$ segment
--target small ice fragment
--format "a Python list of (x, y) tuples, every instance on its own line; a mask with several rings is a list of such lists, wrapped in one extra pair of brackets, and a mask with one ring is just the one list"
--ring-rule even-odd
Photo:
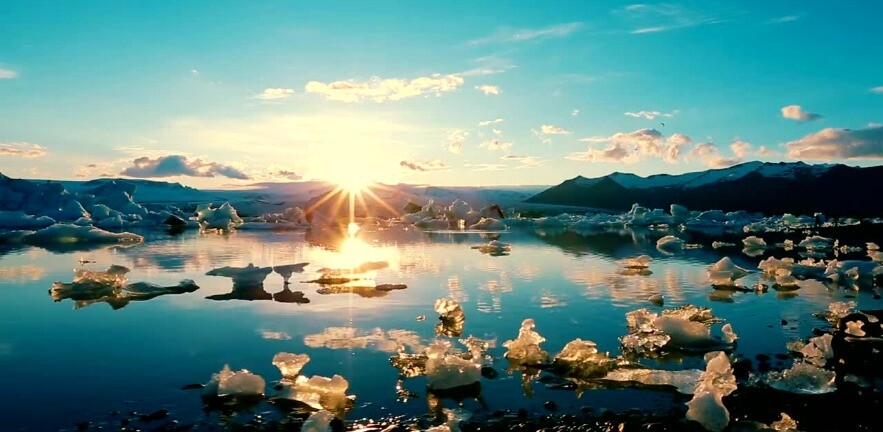
[(488, 218), (482, 217), (480, 221), (476, 223), (469, 226), (468, 228), (472, 230), (502, 231), (508, 230), (508, 228), (505, 223), (498, 219), (492, 218)]
[(288, 284), (291, 277), (293, 273), (299, 273), (303, 272), (308, 263), (296, 263), (298, 264), (278, 265), (273, 267), (273, 270), (281, 276), (282, 276), (285, 284)]
[(298, 376), (302, 368), (310, 361), (310, 357), (305, 354), (296, 354), (281, 352), (274, 355), (272, 362), (281, 372), (283, 379), (293, 380)]
[(866, 245), (867, 250), (870, 251), (876, 251), (880, 250), (880, 248), (876, 243), (872, 242), (867, 242)]
[(798, 287), (797, 279), (793, 276), (789, 270), (785, 269), (778, 269), (775, 275), (775, 279), (776, 283), (779, 287), (792, 288)]
[(824, 366), (828, 360), (834, 357), (833, 349), (831, 344), (833, 339), (832, 334), (826, 334), (812, 338), (804, 345), (800, 341), (789, 346), (790, 349), (800, 352), (804, 359), (806, 361), (820, 367)]
[(604, 376), (616, 366), (616, 361), (610, 358), (608, 354), (598, 352), (596, 343), (589, 341), (584, 341), (581, 339), (575, 339), (567, 344), (560, 353), (554, 356), (553, 363), (564, 374), (570, 376), (575, 376), (581, 378), (595, 378)]
[(479, 382), (481, 378), (481, 363), (476, 359), (466, 360), (459, 356), (447, 354), (452, 344), (447, 341), (437, 341), (426, 349), (427, 357), (425, 371), (427, 378), (427, 384), (430, 389), (442, 390), (465, 386)]
[(210, 381), (204, 388), (204, 393), (208, 396), (224, 397), (227, 396), (239, 397), (246, 396), (259, 396), (264, 393), (265, 385), (263, 378), (244, 369), (239, 371), (233, 372), (226, 364), (221, 371), (213, 375)]
[(738, 339), (738, 335), (734, 331), (730, 323), (727, 323), (722, 326), (721, 330), (723, 334), (723, 340), (728, 343), (732, 344)]
[(846, 321), (846, 327), (847, 325), (846, 333), (858, 337), (863, 337), (867, 334), (862, 329), (864, 322), (860, 321)]
[(744, 248), (749, 249), (759, 249), (766, 248), (767, 246), (766, 242), (761, 238), (754, 236), (750, 236), (742, 240)]
[(810, 250), (821, 250), (830, 249), (833, 245), (834, 241), (832, 239), (820, 236), (809, 236), (797, 244), (799, 248), (800, 247)]
[(835, 372), (823, 369), (810, 363), (803, 362), (799, 362), (794, 364), (791, 368), (780, 372), (776, 371), (771, 372), (767, 375), (766, 380), (767, 384), (774, 388), (784, 391), (801, 394), (819, 394), (832, 392), (836, 390), (835, 381), (836, 376)]
[(644, 269), (648, 268), (650, 263), (653, 259), (648, 255), (640, 255), (640, 256), (624, 259), (620, 261), (620, 265), (628, 269)]
[(506, 253), (511, 250), (511, 246), (507, 243), (503, 243), (497, 240), (493, 240), (488, 243), (472, 247), (473, 249), (477, 249), (482, 253), (493, 255), (501, 255)]
[(539, 345), (546, 340), (534, 330), (535, 324), (533, 319), (526, 319), (522, 322), (517, 339), (504, 342), (503, 345), (507, 350), (504, 355), (511, 362), (518, 364), (531, 365), (538, 365), (546, 362), (548, 355)]
[(783, 412), (780, 419), (770, 424), (769, 428), (775, 431), (786, 432), (798, 432), (798, 422), (793, 419), (787, 414)]
[(729, 413), (721, 399), (736, 390), (737, 386), (729, 360), (723, 352), (716, 352), (707, 354), (708, 361), (705, 372), (703, 372), (695, 389), (693, 398), (687, 403), (688, 410), (686, 415), (687, 419), (695, 421), (699, 423), (708, 430), (716, 432), (723, 430), (728, 425), (730, 418)]
[(611, 371), (602, 379), (606, 380), (630, 382), (635, 382), (647, 385), (665, 385), (675, 387), (680, 393), (687, 394), (692, 394), (697, 382), (699, 381), (703, 371), (694, 369), (680, 370), (669, 371), (669, 370), (646, 369), (640, 368), (619, 368)]
[(301, 427), (301, 432), (332, 432), (331, 422), (335, 417), (333, 413), (323, 409), (312, 414), (304, 421)]
[(659, 239), (656, 244), (658, 250), (668, 253), (672, 253), (677, 252), (683, 250), (684, 245), (684, 241), (676, 237), (671, 235), (667, 235)]
[(726, 286), (730, 286), (735, 285), (735, 281), (747, 275), (749, 271), (734, 264), (732, 260), (728, 257), (723, 257), (715, 264), (708, 268), (707, 272), (709, 280), (713, 285)]
[(726, 242), (719, 241), (715, 241), (711, 244), (714, 249), (718, 249), (724, 247), (733, 247), (737, 244)]
[(664, 297), (659, 294), (655, 294), (648, 297), (648, 301), (655, 305), (659, 306), (663, 306), (664, 304)]

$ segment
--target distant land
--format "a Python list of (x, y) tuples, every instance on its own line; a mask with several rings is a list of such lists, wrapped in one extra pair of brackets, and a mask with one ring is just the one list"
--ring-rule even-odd
[(836, 164), (811, 165), (800, 162), (792, 163), (773, 163), (749, 162), (722, 169), (715, 169), (676, 175), (661, 174), (645, 177), (619, 172), (596, 178), (575, 177), (526, 199), (528, 203), (589, 207), (616, 210), (628, 210), (634, 202), (650, 208), (667, 208), (672, 204), (680, 204), (694, 210), (718, 209), (725, 211), (743, 210), (768, 214), (811, 214), (821, 212), (831, 216), (880, 217), (883, 212), (883, 166), (862, 168)]

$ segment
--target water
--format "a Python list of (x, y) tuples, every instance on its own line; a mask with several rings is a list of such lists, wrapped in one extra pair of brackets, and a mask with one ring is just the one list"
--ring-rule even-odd
[[(882, 308), (872, 291), (850, 292), (807, 280), (795, 295), (740, 293), (727, 296), (710, 289), (704, 270), (726, 253), (744, 268), (754, 269), (763, 256), (750, 258), (733, 249), (702, 248), (667, 257), (655, 249), (655, 240), (664, 234), (626, 230), (593, 235), (520, 229), (500, 235), (500, 240), (513, 245), (510, 256), (489, 256), (469, 248), (490, 238), (476, 233), (430, 233), (397, 227), (361, 230), (356, 241), (295, 232), (237, 232), (225, 235), (188, 232), (173, 236), (160, 231), (145, 231), (146, 242), (135, 247), (52, 252), (37, 248), (8, 251), (0, 257), (0, 416), (4, 431), (73, 429), (78, 422), (106, 418), (109, 411), (146, 411), (166, 407), (179, 419), (204, 417), (199, 391), (180, 390), (183, 385), (205, 382), (225, 364), (254, 371), (271, 382), (280, 378), (270, 359), (278, 352), (308, 353), (312, 359), (302, 371), (308, 375), (344, 375), (358, 399), (348, 418), (427, 414), (424, 377), (405, 380), (405, 386), (420, 397), (405, 402), (397, 401), (395, 387), (399, 372), (388, 363), (396, 344), (389, 341), (391, 330), (409, 330), (412, 344), (427, 345), (435, 336), (434, 300), (446, 296), (462, 303), (466, 317), (464, 334), (498, 341), (491, 350), (500, 378), (482, 381), (482, 401), (489, 410), (522, 408), (541, 413), (543, 403), (553, 399), (563, 412), (589, 406), (594, 408), (664, 410), (684, 402), (669, 393), (646, 390), (591, 390), (578, 395), (573, 391), (555, 390), (538, 381), (531, 384), (532, 397), (525, 396), (519, 372), (507, 373), (501, 342), (515, 337), (521, 320), (531, 317), (547, 340), (542, 346), (553, 355), (575, 337), (595, 341), (601, 350), (619, 354), (618, 337), (627, 333), (624, 313), (642, 307), (656, 308), (645, 299), (652, 294), (663, 294), (666, 308), (688, 303), (712, 307), (714, 314), (730, 323), (740, 337), (735, 354), (751, 358), (760, 353), (784, 353), (786, 341), (808, 337), (822, 323), (810, 314), (826, 309), (831, 301), (853, 300), (866, 309)], [(103, 302), (76, 309), (73, 300), (54, 302), (47, 292), (54, 281), (69, 282), (85, 258), (85, 268), (102, 270), (113, 264), (130, 267), (129, 280), (171, 285), (192, 278), (201, 288), (195, 292), (132, 302), (116, 310)], [(305, 272), (293, 275), (291, 289), (303, 291), (310, 303), (283, 303), (270, 300), (210, 300), (205, 297), (231, 292), (231, 278), (206, 276), (206, 271), (225, 266), (270, 266), (309, 262)], [(372, 282), (406, 284), (408, 288), (368, 297), (347, 293), (319, 294), (317, 284), (307, 284), (321, 267), (346, 268), (373, 261), (386, 261), (390, 266), (375, 273)], [(653, 256), (650, 276), (622, 275), (616, 260), (645, 253)], [(701, 355), (661, 361), (644, 360), (651, 367), (671, 369), (702, 366)], [(369, 338), (332, 340), (326, 336), (343, 326)], [(265, 291), (272, 294), (283, 290), (282, 278), (273, 272), (264, 282)], [(465, 408), (478, 411), (482, 405), (472, 399), (464, 401)], [(741, 281), (751, 287), (760, 277), (755, 272)], [(362, 289), (364, 295), (380, 294), (376, 290)], [(456, 401), (442, 400), (443, 406), (456, 406)]]

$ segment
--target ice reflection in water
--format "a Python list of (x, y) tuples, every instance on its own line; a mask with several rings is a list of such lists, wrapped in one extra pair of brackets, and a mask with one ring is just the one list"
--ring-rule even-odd
[[(20, 414), (8, 427), (50, 423), (49, 429), (72, 425), (97, 408), (120, 409), (119, 400), (143, 399), (154, 406), (174, 404), (178, 413), (200, 413), (201, 406), (192, 393), (178, 391), (183, 384), (203, 381), (228, 363), (263, 376), (270, 386), (281, 377), (270, 361), (280, 351), (310, 354), (309, 374), (347, 377), (348, 393), (359, 396), (349, 418), (389, 414), (419, 415), (454, 407), (459, 398), (469, 410), (519, 408), (542, 412), (542, 402), (555, 399), (560, 407), (588, 405), (598, 408), (658, 407), (666, 405), (647, 393), (606, 392), (603, 398), (592, 396), (596, 389), (588, 385), (581, 400), (572, 390), (560, 391), (537, 381), (539, 370), (513, 370), (510, 378), (500, 345), (489, 349), (497, 379), (482, 378), (480, 394), (426, 394), (424, 377), (409, 378), (401, 386), (428, 401), (397, 402), (399, 371), (388, 364), (393, 349), (420, 352), (438, 337), (433, 302), (444, 297), (459, 301), (467, 317), (460, 334), (502, 341), (512, 339), (523, 319), (532, 317), (546, 340), (542, 347), (554, 354), (575, 338), (594, 341), (601, 352), (619, 353), (619, 338), (627, 333), (624, 313), (645, 307), (657, 313), (663, 310), (648, 301), (649, 295), (662, 294), (666, 310), (688, 303), (710, 307), (741, 336), (734, 352), (751, 359), (758, 354), (786, 353), (785, 342), (808, 337), (820, 321), (810, 316), (834, 301), (855, 300), (861, 309), (883, 308), (871, 289), (849, 290), (815, 281), (800, 281), (798, 291), (753, 291), (756, 282), (772, 283), (755, 270), (759, 261), (772, 255), (800, 257), (801, 251), (769, 251), (755, 259), (740, 253), (740, 248), (704, 248), (667, 256), (656, 251), (656, 241), (664, 232), (623, 230), (580, 233), (558, 230), (517, 230), (499, 235), (499, 240), (512, 245), (511, 256), (491, 257), (469, 249), (492, 239), (475, 234), (427, 233), (397, 226), (362, 229), (352, 241), (339, 232), (235, 232), (223, 235), (186, 232), (173, 237), (161, 232), (144, 232), (146, 243), (134, 247), (53, 253), (36, 248), (11, 251), (0, 257), (0, 270), (39, 265), (44, 271), (0, 277), (0, 316), (14, 319), (15, 325), (0, 326), (0, 346), (4, 347), (1, 397)], [(96, 262), (88, 268), (106, 268), (113, 263), (131, 268), (129, 279), (170, 287), (186, 277), (201, 287), (198, 292), (159, 297), (111, 314), (101, 307), (75, 311), (51, 302), (45, 293), (54, 280), (68, 280), (82, 257)], [(218, 268), (271, 268), (308, 262), (302, 273), (293, 272), (286, 287), (284, 274), (269, 271), (256, 286), (231, 291), (231, 278), (205, 275)], [(705, 270), (725, 255), (752, 273), (738, 281), (752, 292), (712, 290)], [(370, 262), (387, 262), (387, 267), (373, 269), (338, 287), (353, 287), (334, 295), (320, 295), (328, 286), (302, 283), (322, 276), (320, 269), (353, 269)], [(705, 369), (701, 356), (683, 354), (662, 359), (640, 359), (644, 366), (674, 370)], [(626, 274), (618, 260), (645, 254), (653, 257), (648, 274)], [(76, 380), (64, 368), (48, 367), (51, 358), (66, 358), (78, 367)], [(264, 298), (260, 301), (206, 301), (216, 296)], [(59, 408), (50, 419), (37, 408), (48, 402)], [(48, 395), (38, 389), (64, 384), (64, 391)], [(388, 293), (380, 296), (359, 297), (361, 289)], [(385, 284), (406, 285), (407, 289), (380, 291)], [(535, 397), (525, 399), (522, 385)], [(684, 238), (688, 243), (703, 242), (695, 238)]]

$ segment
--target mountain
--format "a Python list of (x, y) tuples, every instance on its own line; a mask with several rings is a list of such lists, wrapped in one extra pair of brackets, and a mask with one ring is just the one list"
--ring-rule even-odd
[(526, 200), (530, 203), (591, 207), (615, 210), (628, 210), (634, 202), (650, 208), (665, 208), (674, 203), (696, 210), (718, 209), (725, 211), (743, 210), (771, 214), (811, 214), (818, 211), (833, 216), (880, 217), (883, 213), (883, 173), (883, 166), (863, 168), (839, 164), (809, 165), (801, 162), (789, 163), (748, 162), (731, 167), (676, 175), (663, 174), (645, 177), (619, 172), (596, 178), (586, 178), (579, 176), (552, 187)]

